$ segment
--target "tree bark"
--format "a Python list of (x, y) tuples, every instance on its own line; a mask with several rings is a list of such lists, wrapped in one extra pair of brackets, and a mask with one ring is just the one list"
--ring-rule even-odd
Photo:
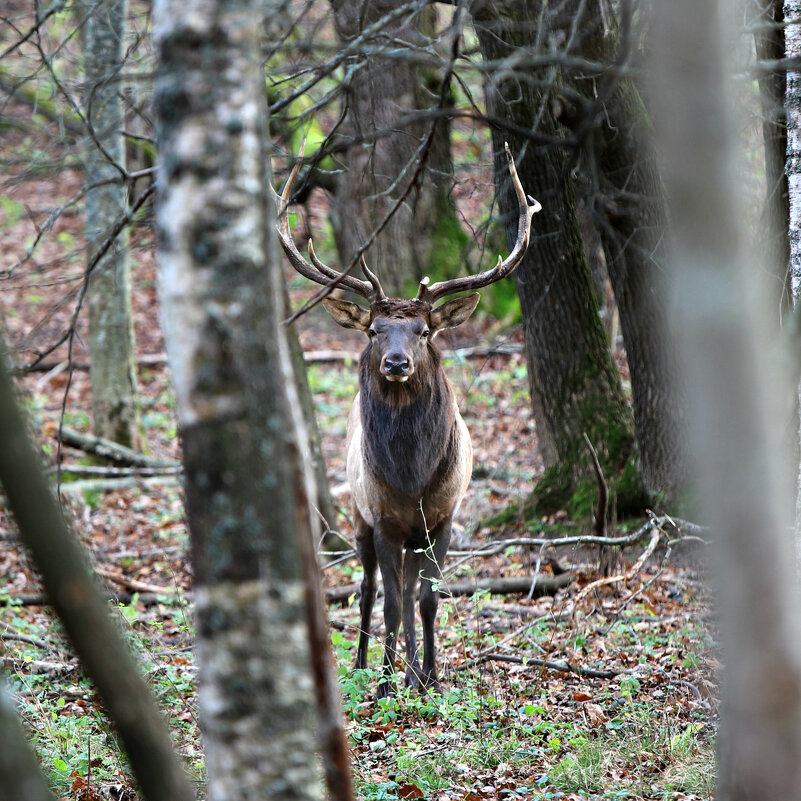
[[(686, 398), (680, 383), (680, 372), (668, 340), (668, 311), (660, 290), (665, 261), (666, 205), (657, 154), (653, 145), (651, 119), (634, 81), (628, 76), (611, 76), (568, 67), (562, 69), (566, 85), (579, 94), (565, 105), (579, 106), (561, 117), (578, 138), (578, 159), (584, 176), (578, 191), (586, 197), (604, 246), (607, 268), (618, 308), (632, 386), (632, 408), (644, 482), (649, 490), (675, 502), (685, 488), (684, 474), (686, 461), (679, 434), (683, 429), (681, 420)], [(563, 36), (567, 39), (570, 25), (581, 33), (575, 37), (574, 54), (589, 62), (624, 67), (631, 44), (628, 23), (620, 32), (606, 0), (571, 1), (565, 7)]]
[(34, 754), (25, 740), (25, 735), (17, 719), (11, 698), (5, 686), (0, 686), (0, 740), (4, 744), (0, 751), (0, 781), (2, 788), (3, 797), (10, 799), (24, 799), (24, 801), (54, 801), (54, 796), (50, 791)]
[[(785, 108), (787, 127), (786, 171), (788, 188), (789, 222), (788, 240), (789, 244), (789, 267), (793, 305), (797, 315), (801, 298), (801, 70), (787, 70)], [(787, 58), (801, 58), (801, 2), (797, 0), (785, 0), (783, 10), (785, 25), (784, 32)], [(797, 574), (801, 576), (801, 467), (799, 467), (795, 511), (795, 549)], [(801, 385), (798, 389), (798, 408), (801, 408)], [(797, 438), (801, 444), (801, 430)]]
[[(350, 144), (341, 159), (343, 170), (337, 177), (331, 220), (341, 261), (345, 267), (403, 193), (418, 168), (421, 155), (418, 151), (435, 122), (412, 118), (415, 113), (430, 110), (440, 91), (438, 70), (422, 68), (397, 55), (398, 42), (408, 42), (416, 48), (431, 46), (425, 27), (433, 28), (436, 12), (433, 7), (388, 24), (372, 46), (386, 45), (386, 51), (359, 55), (350, 66), (358, 64), (345, 90), (346, 115), (341, 134)], [(461, 247), (468, 239), (460, 227), (449, 196), (452, 169), (450, 153), (450, 125), (443, 118), (437, 123), (428, 161), (416, 185), (378, 237), (366, 257), (388, 294), (398, 297), (415, 290), (417, 282), (431, 269), (439, 277), (451, 277), (459, 271)], [(398, 5), (394, 0), (332, 0), (338, 34), (344, 43), (354, 38), (367, 26)], [(436, 236), (452, 237), (443, 247)]]
[(260, 38), (264, 18), (281, 12), (281, 4), (252, 0), (233, 5), (220, 0), (164, 0), (156, 5), (156, 42), (159, 61), (156, 102), (160, 122), (159, 285), (168, 353), (174, 379), (183, 446), (198, 625), (199, 699), (209, 777), (208, 796), (212, 801), (235, 798), (321, 799), (322, 794), (314, 735), (314, 705), (329, 712), (320, 725), (329, 789), (336, 798), (350, 798), (350, 776), (341, 719), (333, 710), (337, 700), (313, 557), (313, 541), (318, 531), (311, 504), (315, 494), (283, 320), (284, 298), (274, 227), (276, 211), (270, 194), (271, 172), (265, 146), (269, 142)]
[[(578, 517), (590, 517), (597, 486), (583, 436), (586, 432), (597, 451), (618, 513), (641, 508), (645, 500), (637, 468), (637, 454), (632, 417), (623, 394), (620, 378), (608, 348), (583, 248), (565, 154), (559, 145), (551, 109), (553, 83), (545, 70), (523, 77), (506, 70), (487, 78), (486, 95), (489, 114), (514, 126), (514, 133), (494, 126), (492, 130), (497, 181), (506, 187), (499, 194), (499, 208), (509, 222), (507, 232), (510, 244), (514, 237), (515, 204), (508, 181), (500, 182), (505, 172), (502, 141), (509, 140), (524, 188), (542, 203), (544, 212), (533, 219), (531, 245), (515, 275), (523, 314), (529, 380), (538, 439), (547, 471), (534, 492), (534, 509), (541, 514), (564, 509)], [(473, 12), (484, 59), (493, 61), (510, 57), (521, 48), (535, 47), (542, 13), (539, 4), (511, 1), (485, 4)]]
[(792, 397), (792, 388), (767, 355), (775, 316), (764, 271), (743, 240), (741, 199), (747, 194), (735, 179), (744, 158), (734, 150), (742, 123), (735, 117), (730, 88), (733, 83), (724, 54), (738, 51), (732, 37), (723, 37), (722, 24), (737, 17), (735, 4), (678, 0), (654, 6), (652, 61), (656, 126), (663, 155), (675, 247), (666, 276), (672, 285), (675, 326), (682, 361), (688, 372), (688, 423), (697, 485), (705, 519), (710, 521), (723, 658), (722, 708), (718, 750), (718, 801), (798, 798), (801, 786), (801, 652), (797, 620), (797, 588), (787, 533), (790, 515), (790, 451), (780, 433), (781, 404)]
[[(788, 141), (785, 99), (787, 88), (787, 76), (783, 69), (765, 71), (757, 64), (762, 114), (762, 129), (765, 158), (766, 188), (765, 202), (758, 232), (758, 245), (766, 254), (765, 263), (774, 279), (772, 297), (777, 321), (780, 325), (793, 306), (790, 263), (790, 245), (788, 236), (789, 210), (788, 180), (785, 170)], [(785, 39), (784, 10), (782, 0), (748, 0), (748, 22), (752, 26), (757, 60), (769, 62), (781, 60), (785, 55)]]
[[(87, 143), (85, 170), (87, 247), (90, 259), (115, 223), (126, 211), (126, 186), (122, 179), (124, 167), (123, 114), (120, 77), (124, 64), (123, 52), (127, 0), (101, 0), (88, 17), (86, 27), (85, 59), (86, 79), (84, 105), (87, 120), (91, 128)], [(93, 415), (96, 435), (130, 447), (139, 447), (141, 440), (136, 383), (135, 349), (131, 301), (131, 282), (127, 231), (123, 231), (93, 269), (89, 294), (89, 334)]]

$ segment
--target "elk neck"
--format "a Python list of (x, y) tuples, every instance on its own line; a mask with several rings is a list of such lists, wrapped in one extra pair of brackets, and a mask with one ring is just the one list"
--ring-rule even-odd
[(452, 389), (443, 370), (438, 349), (432, 343), (429, 347), (429, 359), (404, 383), (388, 382), (371, 368), (371, 357), (369, 344), (360, 360), (359, 377), (364, 456), (368, 467), (383, 483), (416, 499), (420, 498), (443, 464), (453, 452), (456, 433), (456, 420)]

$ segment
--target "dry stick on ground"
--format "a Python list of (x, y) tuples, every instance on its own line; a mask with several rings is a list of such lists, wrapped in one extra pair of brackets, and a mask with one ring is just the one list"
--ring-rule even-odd
[(639, 558), (629, 570), (624, 573), (613, 576), (600, 579), (591, 583), (582, 589), (572, 603), (571, 616), (574, 614), (582, 600), (592, 592), (601, 587), (633, 579), (640, 570), (645, 562), (651, 555), (655, 549), (663, 533), (661, 529), (658, 525), (654, 525), (649, 543)]
[(621, 674), (636, 672), (631, 670), (596, 670), (565, 662), (555, 662), (531, 657), (527, 657), (510, 654), (501, 654), (491, 653), (472, 661), (471, 665), (481, 664), (490, 661), (497, 661), (518, 664), (528, 667), (536, 667), (561, 672), (570, 673), (589, 678), (612, 679)]
[[(495, 652), (506, 644), (516, 639), (545, 619), (550, 622), (572, 619), (581, 601), (591, 592), (597, 588), (633, 578), (653, 552), (660, 539), (664, 534), (662, 527), (667, 524), (676, 525), (671, 518), (664, 516), (659, 518), (654, 517), (644, 526), (635, 533), (638, 540), (647, 531), (651, 531), (650, 541), (639, 558), (628, 572), (599, 580), (588, 585), (580, 592), (569, 608), (559, 613), (550, 613), (536, 617), (518, 628), (490, 647), (479, 653), (476, 658), (465, 663), (465, 668), (497, 656), (503, 657), (500, 661), (514, 661), (505, 658), (505, 655), (497, 655)], [(550, 667), (544, 661), (541, 667)], [(596, 540), (604, 538), (594, 537), (590, 539)]]
[[(528, 593), (532, 585), (533, 576), (475, 579), (453, 582), (442, 582), (439, 592), (441, 597), (472, 595), (480, 591), (487, 591), (494, 594)], [(557, 591), (569, 585), (576, 578), (571, 574), (565, 574), (560, 576), (537, 576), (534, 585), (534, 596), (553, 595)], [(345, 603), (359, 591), (359, 584), (351, 584), (340, 587), (331, 588), (324, 592), (329, 603)]]

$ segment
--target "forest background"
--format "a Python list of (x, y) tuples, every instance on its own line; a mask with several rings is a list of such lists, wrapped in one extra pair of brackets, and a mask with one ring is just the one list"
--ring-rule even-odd
[[(355, 3), (277, 4), (9, 3), (2, 16), (2, 319), (9, 363), (37, 450), (32, 460), (10, 393), (4, 405), (2, 583), (4, 660), (16, 707), (46, 779), (43, 783), (5, 699), (11, 781), (49, 797), (194, 797), (320, 797), (319, 752), (331, 796), (349, 798), (351, 768), (358, 798), (699, 798), (720, 797), (796, 797), (799, 723), (791, 497), (798, 470), (793, 311), (796, 13), (790, 3), (727, 5), (730, 31), (712, 3), (677, 4), (664, 16), (646, 4), (593, 2)], [(318, 309), (304, 310), (317, 291), (286, 268), (275, 247), (273, 197), (306, 140), (301, 182), (290, 212), (298, 242), (311, 235), (323, 260), (352, 270), (363, 253), (390, 292), (411, 295), (423, 274), (435, 280), (485, 268), (514, 241), (515, 220), (502, 151), (508, 141), (526, 190), (542, 203), (526, 258), (511, 280), (484, 293), (480, 318), (440, 339), (476, 451), (474, 475), (450, 558), (439, 628), (446, 674), (444, 695), (373, 700), (374, 675), (351, 672), (358, 564), (351, 554), (331, 555), (350, 535), (343, 459), (346, 413), (355, 391), (359, 339), (334, 330)], [(199, 426), (184, 398), (204, 382), (240, 403), (241, 420), (214, 412)], [(193, 787), (188, 786), (139, 674), (157, 697)], [(87, 561), (104, 588), (96, 603), (82, 582)], [(65, 521), (83, 543), (88, 560), (61, 543)], [(50, 507), (41, 468), (56, 491), (62, 512)], [(329, 682), (328, 639), (340, 685)], [(329, 636), (316, 587), (328, 600)], [(311, 546), (322, 546), (319, 584)], [(137, 653), (139, 675), (123, 655)]]

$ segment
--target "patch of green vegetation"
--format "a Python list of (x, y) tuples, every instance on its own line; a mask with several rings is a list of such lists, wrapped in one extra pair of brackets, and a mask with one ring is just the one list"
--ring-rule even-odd
[(25, 212), (25, 206), (21, 201), (14, 199), (7, 195), (2, 195), (0, 198), (0, 225), (10, 227), (16, 224), (23, 216)]
[(548, 773), (548, 785), (564, 793), (591, 792), (603, 799), (628, 799), (634, 797), (670, 799), (681, 793), (689, 793), (701, 798), (710, 798), (714, 791), (714, 745), (703, 724), (677, 725), (658, 713), (648, 704), (636, 703), (601, 728), (586, 732), (569, 740), (564, 754)]

